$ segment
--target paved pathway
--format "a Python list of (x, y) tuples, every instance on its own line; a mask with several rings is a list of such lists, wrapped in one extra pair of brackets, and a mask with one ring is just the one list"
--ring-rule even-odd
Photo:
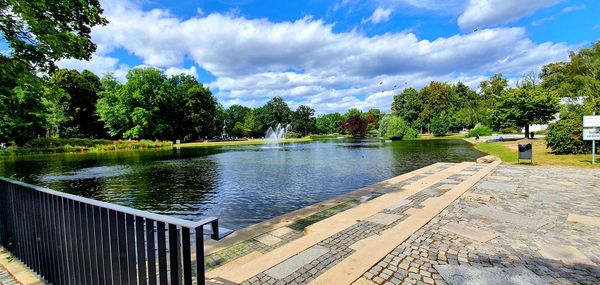
[[(224, 265), (209, 273), (215, 284), (329, 284), (335, 280), (337, 284), (489, 284), (600, 284), (600, 171), (587, 170), (510, 166), (500, 166), (480, 180), (476, 177), (490, 167), (483, 164), (441, 164), (435, 168), (397, 181), (343, 206), (325, 216), (335, 216), (306, 226), (288, 226), (246, 241), (244, 250), (224, 259)], [(315, 238), (320, 233), (327, 233), (321, 238)], [(366, 213), (365, 217), (352, 219)]]
[(16, 285), (20, 284), (16, 281), (14, 279), (6, 270), (5, 268), (0, 265), (0, 285)]

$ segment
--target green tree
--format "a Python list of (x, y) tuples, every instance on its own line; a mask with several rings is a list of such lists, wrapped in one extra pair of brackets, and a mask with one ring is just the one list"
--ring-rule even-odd
[(383, 118), (384, 114), (378, 109), (372, 108), (374, 109), (369, 109), (365, 114), (365, 119), (368, 123), (368, 130), (370, 131), (377, 130), (379, 127), (380, 120)]
[(341, 133), (341, 125), (343, 120), (343, 116), (339, 113), (334, 113), (319, 115), (316, 119), (316, 127), (317, 133), (322, 134), (328, 134)]
[(524, 128), (525, 132), (525, 137), (529, 137), (529, 126), (532, 124), (543, 124), (553, 119), (560, 109), (559, 100), (555, 93), (545, 90), (538, 86), (522, 86), (524, 87), (511, 89), (504, 91), (498, 99), (496, 106), (493, 112), (493, 126), (497, 129), (515, 126)]
[(252, 109), (244, 106), (238, 105), (231, 105), (225, 112), (227, 129), (229, 133), (234, 136), (248, 136), (249, 132), (244, 129), (243, 125), (246, 118), (252, 111)]
[(449, 115), (444, 111), (434, 115), (431, 119), (431, 131), (434, 135), (435, 136), (443, 136), (447, 134), (450, 130), (452, 125), (452, 121)]
[(417, 90), (413, 88), (406, 88), (399, 94), (395, 95), (391, 107), (393, 115), (398, 116), (416, 128), (420, 128), (423, 127), (418, 120), (420, 115), (423, 110), (423, 105), (424, 103), (422, 98)]
[(0, 60), (0, 63), (9, 60), (19, 60), (31, 67), (52, 71), (55, 67), (54, 62), (64, 58), (72, 58), (88, 60), (97, 47), (91, 40), (90, 33), (93, 26), (107, 24), (107, 20), (101, 15), (103, 11), (98, 0), (52, 1), (0, 0), (0, 30), (11, 51), (11, 57)]
[(219, 106), (209, 90), (200, 84), (194, 77), (182, 74), (167, 78), (162, 71), (150, 68), (136, 68), (128, 72), (126, 84), (120, 84), (110, 77), (106, 77), (102, 80), (103, 90), (98, 101), (97, 108), (99, 116), (112, 136), (121, 136), (125, 138), (171, 139), (182, 139), (186, 141), (215, 135), (220, 127), (219, 122), (222, 118), (219, 114)]
[(69, 95), (68, 99), (64, 102), (68, 109), (66, 114), (73, 119), (62, 126), (62, 130), (63, 136), (70, 137), (106, 137), (106, 132), (96, 113), (96, 104), (99, 98), (98, 92), (101, 91), (102, 85), (99, 78), (92, 72), (85, 70), (80, 73), (75, 70), (63, 69), (59, 69), (53, 73), (50, 79), (50, 84), (56, 85), (67, 92)]
[(315, 116), (314, 118), (315, 110), (308, 106), (304, 105), (300, 105), (292, 115), (292, 128), (299, 132), (302, 132), (306, 137), (315, 127)]
[(61, 128), (73, 119), (69, 114), (68, 109), (68, 105), (63, 102), (70, 100), (70, 95), (56, 85), (48, 84), (44, 88), (44, 96), (40, 99), (45, 109), (45, 128), (47, 131), (47, 136), (51, 137), (55, 137), (59, 135)]
[(29, 66), (21, 61), (10, 61), (0, 65), (0, 140), (14, 143), (21, 145), (33, 138), (44, 135), (46, 124), (46, 111), (41, 94), (44, 94), (44, 83), (42, 79), (33, 74)]
[(402, 118), (395, 116), (390, 115), (386, 115), (381, 119), (379, 127), (379, 136), (387, 138), (394, 140), (401, 140), (407, 138), (414, 138), (417, 136), (418, 132), (410, 127)]
[(291, 116), (292, 112), (287, 104), (281, 97), (274, 97), (263, 106), (254, 110), (256, 126), (261, 134), (261, 137), (269, 127), (273, 127), (273, 128), (279, 124), (284, 125), (291, 123)]

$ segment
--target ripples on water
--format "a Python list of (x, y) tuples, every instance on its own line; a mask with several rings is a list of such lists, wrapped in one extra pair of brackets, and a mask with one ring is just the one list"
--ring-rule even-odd
[(463, 141), (455, 140), (387, 142), (372, 140), (351, 141), (334, 139), (309, 143), (287, 144), (281, 149), (271, 149), (260, 146), (248, 146), (174, 149), (133, 152), (47, 155), (21, 157), (17, 159), (0, 159), (0, 175), (16, 178), (61, 191), (149, 211), (195, 220), (204, 215), (213, 215), (219, 217), (225, 226), (236, 228), (244, 227), (324, 200), (439, 161), (454, 162), (474, 160), (482, 154)]

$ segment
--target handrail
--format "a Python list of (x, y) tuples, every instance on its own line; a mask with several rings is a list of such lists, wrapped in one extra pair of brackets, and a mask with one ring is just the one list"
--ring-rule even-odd
[(215, 217), (207, 217), (197, 221), (191, 221), (182, 219), (153, 213), (128, 207), (100, 201), (66, 193), (39, 186), (34, 185), (20, 181), (9, 179), (4, 177), (0, 177), (0, 180), (30, 188), (41, 192), (69, 199), (79, 202), (88, 204), (124, 213), (157, 221), (189, 228), (192, 229), (215, 222), (218, 219)]
[(196, 254), (196, 284), (205, 284), (204, 247), (204, 226), (210, 224), (211, 238), (219, 241), (233, 231), (219, 228), (218, 218), (206, 217), (198, 221), (190, 221), (81, 197), (22, 182), (0, 177), (0, 206), (0, 244), (47, 281), (54, 284), (169, 284), (193, 284), (192, 249)]

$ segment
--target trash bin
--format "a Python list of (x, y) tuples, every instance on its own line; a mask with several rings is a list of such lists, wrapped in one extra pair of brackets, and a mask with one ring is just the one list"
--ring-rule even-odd
[(524, 159), (532, 161), (532, 144), (530, 143), (526, 143), (528, 144), (519, 144), (518, 147), (518, 159), (520, 163), (520, 160)]

